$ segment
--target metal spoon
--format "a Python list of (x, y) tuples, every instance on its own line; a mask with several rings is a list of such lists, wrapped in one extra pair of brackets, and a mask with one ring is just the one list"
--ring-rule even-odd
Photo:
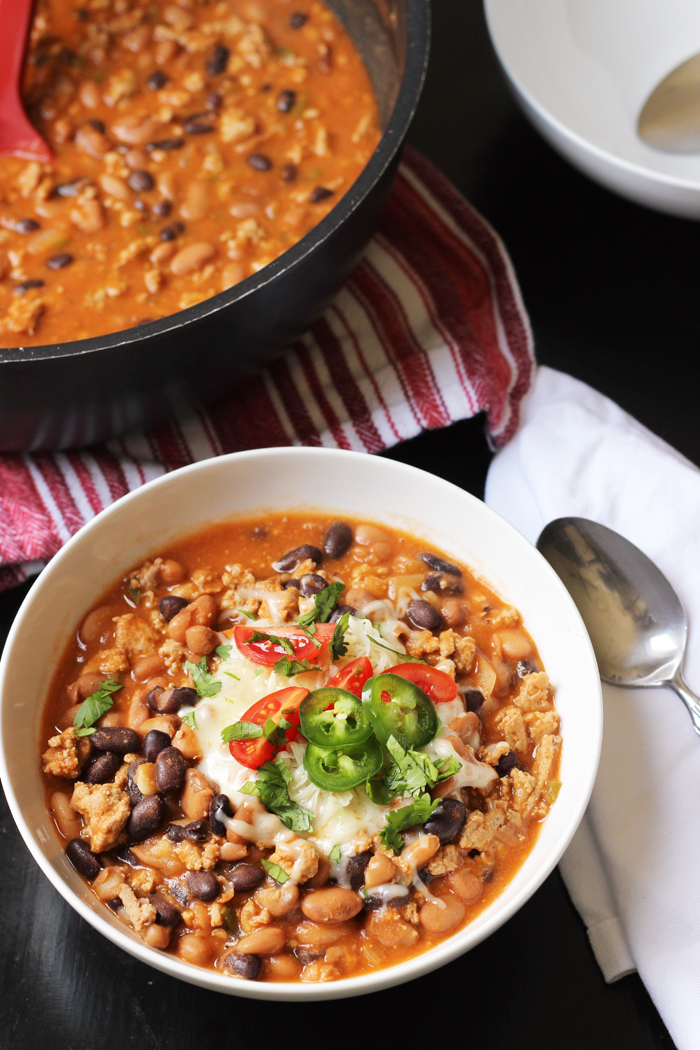
[(602, 679), (611, 684), (630, 687), (667, 686), (675, 691), (688, 708), (696, 731), (700, 736), (700, 701), (683, 682), (680, 669), (686, 646), (688, 628), (687, 617), (678, 597), (666, 578), (652, 561), (629, 541), (609, 528), (583, 518), (567, 517), (554, 520), (545, 527), (537, 542), (538, 549), (559, 575), (577, 606), (591, 638)]
[(696, 54), (675, 68), (656, 86), (647, 99), (638, 118), (637, 130), (641, 139), (656, 149), (679, 154), (700, 152), (700, 54)]

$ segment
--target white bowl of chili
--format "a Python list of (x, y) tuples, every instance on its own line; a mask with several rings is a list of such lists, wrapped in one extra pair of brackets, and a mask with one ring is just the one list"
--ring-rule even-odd
[[(495, 931), (525, 903), (554, 868), (571, 839), (586, 808), (597, 769), (602, 733), (602, 698), (597, 668), (586, 630), (566, 590), (543, 558), (516, 530), (476, 498), (441, 479), (402, 464), (350, 452), (310, 448), (284, 448), (240, 453), (191, 465), (151, 483), (114, 504), (73, 537), (47, 567), (26, 598), (10, 633), (0, 668), (0, 771), (11, 811), (27, 845), (45, 874), (70, 905), (97, 930), (136, 958), (180, 979), (217, 991), (254, 998), (295, 1000), (348, 997), (379, 990), (414, 978), (454, 960)], [(269, 516), (272, 507), (278, 513), (306, 512), (371, 522), (387, 529), (399, 529), (471, 568), (475, 578), (517, 608), (554, 687), (563, 743), (558, 781), (562, 785), (530, 852), (504, 888), (470, 923), (402, 962), (322, 983), (240, 980), (218, 970), (193, 965), (168, 952), (155, 950), (100, 902), (66, 858), (48, 813), (37, 751), (45, 696), (68, 639), (65, 627), (94, 607), (106, 590), (145, 559), (221, 521)]]

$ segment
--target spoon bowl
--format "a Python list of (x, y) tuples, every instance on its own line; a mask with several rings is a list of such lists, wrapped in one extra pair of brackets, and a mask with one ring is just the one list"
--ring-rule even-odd
[(537, 548), (558, 574), (577, 606), (589, 633), (602, 679), (610, 684), (626, 687), (668, 686), (678, 694), (689, 709), (696, 731), (700, 736), (700, 701), (682, 682), (681, 667), (687, 641), (688, 625), (685, 610), (668, 580), (647, 556), (623, 536), (600, 524), (583, 518), (567, 517), (554, 520), (545, 527), (537, 542)]
[(0, 26), (2, 30), (0, 37), (0, 155), (12, 155), (49, 164), (55, 159), (48, 145), (26, 116), (20, 96), (20, 85), (25, 48), (33, 6), (33, 0), (0, 0)]
[(676, 67), (655, 87), (646, 100), (638, 119), (637, 130), (641, 139), (654, 148), (672, 153), (684, 154), (700, 152), (700, 54), (696, 54)]

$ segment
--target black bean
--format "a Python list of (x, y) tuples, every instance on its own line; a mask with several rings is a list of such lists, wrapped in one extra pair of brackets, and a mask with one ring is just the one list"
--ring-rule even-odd
[(470, 688), (464, 691), (463, 697), (467, 711), (472, 711), (478, 714), (484, 702), (485, 698), (479, 689)]
[(301, 585), (300, 580), (293, 578), (282, 583), (282, 589), (286, 589), (293, 588), (300, 589)]
[(168, 79), (167, 75), (162, 70), (158, 69), (151, 73), (147, 80), (147, 84), (150, 89), (154, 91), (161, 89), (167, 83)]
[(366, 910), (375, 910), (388, 904), (392, 908), (398, 909), (409, 903), (410, 899), (410, 894), (407, 890), (406, 892), (386, 900), (381, 894), (374, 895), (370, 893), (363, 899), (363, 908)]
[(202, 118), (209, 118), (209, 112), (201, 114), (196, 114), (189, 117), (183, 122), (183, 129), (187, 135), (199, 135), (209, 133), (214, 131), (213, 125), (209, 123), (207, 119)]
[(171, 746), (165, 749), (158, 754), (155, 765), (155, 773), (156, 785), (159, 791), (169, 793), (179, 791), (184, 784), (186, 769), (186, 765), (184, 757), (179, 749)]
[(159, 217), (167, 217), (172, 212), (172, 203), (168, 200), (164, 199), (153, 204), (152, 209), (153, 214)]
[(323, 557), (321, 552), (317, 547), (307, 544), (305, 544), (288, 552), (277, 561), (273, 563), (273, 568), (278, 572), (290, 572), (305, 560), (312, 560), (316, 566), (321, 564)]
[(178, 235), (177, 231), (173, 225), (162, 228), (159, 235), (161, 240), (165, 242), (169, 242), (175, 240)]
[(85, 878), (90, 881), (94, 880), (102, 869), (102, 866), (96, 856), (82, 839), (77, 838), (71, 840), (67, 845), (65, 849), (66, 856), (75, 869)]
[(260, 91), (261, 93), (265, 93), (270, 91), (272, 87), (272, 84), (268, 82), (262, 85), (261, 84)]
[(352, 615), (356, 615), (357, 611), (354, 607), (347, 605), (338, 605), (330, 616), (329, 622), (338, 622), (346, 612)]
[(111, 751), (121, 755), (131, 752), (138, 752), (141, 746), (139, 735), (132, 729), (120, 725), (96, 729), (90, 736), (90, 741), (93, 747), (101, 751)]
[(106, 130), (106, 127), (103, 121), (97, 118), (94, 118), (87, 121), (87, 125), (91, 127), (95, 130), (101, 134), (105, 134)]
[(206, 63), (206, 71), (208, 76), (216, 76), (226, 71), (230, 55), (230, 49), (221, 44), (217, 44)]
[(283, 113), (289, 113), (293, 108), (296, 102), (296, 92), (289, 89), (285, 89), (279, 93), (276, 104), (279, 111)]
[(171, 879), (168, 886), (170, 892), (177, 902), (181, 904), (184, 908), (188, 905), (189, 899), (186, 889), (183, 885)]
[(221, 95), (216, 92), (212, 92), (207, 95), (205, 102), (206, 109), (211, 112), (216, 112), (221, 106), (223, 100)]
[(130, 172), (127, 181), (131, 189), (138, 193), (145, 192), (152, 190), (155, 185), (155, 181), (153, 177), (148, 171), (138, 169)]
[(497, 773), (499, 777), (504, 777), (509, 775), (514, 768), (516, 768), (522, 771), (526, 771), (526, 767), (519, 761), (515, 752), (511, 750), (500, 757), (495, 767)]
[(175, 843), (181, 842), (185, 840), (184, 829), (182, 825), (171, 823), (168, 827), (166, 834), (166, 837), (171, 841)]
[(309, 196), (309, 201), (312, 203), (317, 203), (327, 199), (333, 195), (334, 191), (326, 187), (320, 186), (316, 186), (311, 192)]
[(413, 599), (409, 604), (407, 610), (407, 616), (409, 620), (416, 628), (432, 631), (438, 630), (442, 625), (442, 618), (438, 610), (433, 607), (430, 603), (422, 599)]
[(523, 678), (532, 673), (537, 673), (537, 667), (530, 661), (526, 660), (522, 660), (517, 663), (516, 671), (517, 670), (518, 677)]
[(353, 534), (351, 529), (345, 522), (333, 522), (326, 533), (323, 543), (323, 551), (328, 558), (336, 560), (342, 558), (348, 550), (352, 543), (353, 539)]
[(106, 902), (107, 906), (115, 913), (119, 911), (123, 907), (123, 903), (119, 897), (117, 897)]
[(142, 749), (143, 754), (147, 762), (154, 762), (158, 754), (171, 745), (171, 739), (168, 734), (162, 731), (153, 729), (149, 731), (146, 735), (143, 742)]
[(69, 265), (74, 261), (74, 257), (68, 253), (59, 253), (46, 259), (46, 265), (49, 269), (56, 270), (61, 269)]
[(144, 797), (140, 790), (137, 786), (134, 779), (137, 768), (146, 760), (138, 757), (128, 766), (126, 787), (132, 806), (137, 805)]
[(182, 916), (180, 912), (173, 904), (160, 894), (156, 893), (148, 895), (147, 900), (156, 909), (156, 924), (168, 927), (176, 927), (181, 921)]
[(464, 593), (464, 587), (460, 580), (456, 577), (440, 573), (434, 573), (425, 578), (420, 588), (425, 591), (431, 591), (437, 594), (448, 595), (459, 595)]
[(252, 863), (239, 863), (230, 869), (227, 875), (228, 880), (236, 893), (242, 893), (256, 888), (265, 879), (265, 873), (263, 869)]
[(464, 804), (459, 800), (452, 798), (444, 798), (423, 827), (423, 833), (437, 835), (442, 845), (453, 841), (461, 831), (466, 821), (467, 812)]
[(181, 149), (185, 144), (184, 138), (179, 138), (173, 137), (148, 143), (146, 147), (147, 151), (152, 152), (156, 150), (171, 151)]
[(368, 850), (354, 855), (347, 861), (346, 873), (350, 883), (350, 887), (357, 892), (364, 885), (365, 871), (374, 854), (371, 850)]
[(85, 781), (89, 784), (102, 784), (111, 782), (122, 763), (122, 756), (109, 751), (106, 751), (99, 754), (89, 761), (84, 774)]
[(213, 874), (209, 872), (199, 871), (197, 872), (189, 872), (186, 879), (187, 888), (191, 895), (200, 900), (208, 902), (216, 899), (219, 895), (221, 891), (221, 885)]
[(330, 585), (324, 578), (317, 574), (313, 573), (308, 573), (301, 577), (300, 582), (301, 593), (305, 597), (310, 597), (319, 593)]
[(123, 846), (113, 851), (115, 857), (118, 861), (131, 867), (137, 867), (141, 866), (141, 861), (132, 850), (125, 846)]
[(42, 279), (28, 279), (13, 287), (13, 294), (16, 296), (22, 296), (26, 291), (42, 287), (46, 284)]
[(90, 183), (90, 179), (84, 176), (73, 179), (65, 183), (56, 186), (55, 190), (55, 194), (62, 197), (77, 197)]
[(318, 959), (323, 957), (324, 953), (323, 951), (314, 951), (313, 949), (305, 947), (299, 947), (294, 950), (294, 954), (304, 967), (305, 966)]
[(174, 714), (185, 704), (194, 705), (199, 697), (196, 690), (190, 687), (173, 687), (166, 689), (156, 685), (147, 695), (146, 702), (150, 708), (160, 714)]
[(229, 797), (224, 794), (217, 794), (211, 801), (209, 812), (209, 820), (211, 828), (214, 834), (222, 836), (226, 834), (226, 826), (220, 821), (221, 814), (232, 818), (233, 812), (231, 802)]
[(436, 571), (445, 573), (459, 577), (462, 577), (462, 570), (454, 564), (450, 563), (431, 553), (425, 552), (418, 555), (421, 560), (431, 568)]
[(40, 225), (36, 220), (29, 218), (25, 218), (15, 222), (13, 227), (15, 231), (24, 234), (28, 234), (40, 229)]
[(162, 799), (157, 794), (140, 799), (133, 809), (126, 826), (127, 835), (130, 841), (139, 841), (154, 833), (162, 823), (166, 815), (166, 807)]
[(185, 839), (195, 844), (202, 844), (206, 842), (211, 838), (212, 830), (208, 820), (204, 818), (192, 821), (183, 827), (183, 834)]
[[(169, 622), (178, 613), (190, 603), (188, 599), (173, 595), (166, 595), (161, 600), (159, 604), (159, 610), (164, 619)], [(173, 239), (177, 235), (175, 232), (173, 238), (164, 238), (161, 230), (161, 240)]]
[(284, 182), (290, 183), (296, 180), (298, 173), (297, 167), (292, 163), (286, 163), (281, 170), (281, 177)]
[(270, 170), (272, 166), (272, 161), (267, 155), (260, 153), (253, 153), (248, 156), (247, 159), (248, 164), (255, 170), (262, 172)]
[(229, 973), (234, 974), (238, 977), (249, 980), (256, 980), (260, 977), (263, 967), (263, 962), (260, 956), (253, 954), (245, 954), (232, 951), (225, 956), (223, 962), (224, 969)]
[(297, 10), (290, 15), (288, 23), (291, 29), (298, 30), (304, 26), (308, 19), (308, 15), (305, 13)]

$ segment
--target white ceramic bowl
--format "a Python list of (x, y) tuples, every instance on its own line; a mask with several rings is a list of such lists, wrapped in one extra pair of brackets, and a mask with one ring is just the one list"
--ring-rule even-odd
[[(436, 477), (398, 463), (356, 453), (316, 448), (283, 448), (239, 453), (199, 463), (162, 477), (117, 502), (80, 531), (50, 563), (27, 596), (10, 634), (0, 668), (0, 769), (10, 808), (31, 853), (54, 886), (77, 912), (114, 943), (142, 961), (189, 982), (226, 993), (264, 999), (318, 999), (356, 995), (398, 984), (443, 965), (482, 941), (520, 908), (555, 867), (583, 815), (595, 778), (601, 742), (602, 706), (600, 683), (590, 642), (574, 604), (556, 575), (531, 544), (510, 525), (474, 497)], [(473, 568), (520, 610), (554, 684), (564, 739), (561, 771), (563, 786), (531, 854), (501, 896), (467, 927), (428, 952), (406, 963), (359, 977), (320, 984), (249, 983), (187, 964), (150, 948), (97, 901), (64, 856), (45, 809), (39, 762), (40, 711), (57, 661), (75, 624), (107, 587), (162, 546), (224, 518), (306, 507), (405, 527)]]
[(673, 155), (650, 148), (636, 134), (637, 118), (649, 93), (676, 65), (700, 51), (700, 4), (692, 0), (485, 0), (487, 21), (495, 48), (521, 107), (547, 140), (576, 166), (608, 188), (645, 205), (680, 216), (700, 219), (700, 155)]

